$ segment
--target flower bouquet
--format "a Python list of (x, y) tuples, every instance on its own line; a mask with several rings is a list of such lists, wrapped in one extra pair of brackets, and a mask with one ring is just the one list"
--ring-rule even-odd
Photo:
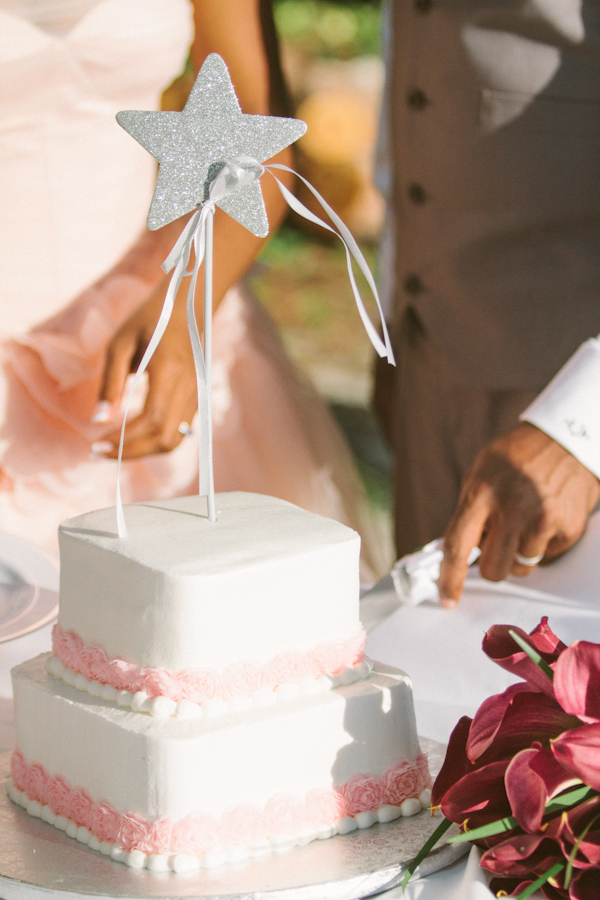
[(525, 680), (484, 701), (474, 718), (461, 717), (451, 736), (445, 760), (432, 791), (432, 810), (441, 809), (445, 819), (406, 872), (405, 882), (453, 821), (460, 826), (460, 833), (448, 841), (471, 841), (484, 850), (480, 865), (494, 874), (489, 886), (496, 896), (512, 896), (523, 900), (539, 889), (551, 899), (596, 900), (600, 897), (600, 645), (580, 640), (568, 647), (550, 630), (546, 616), (530, 635), (515, 627), (495, 625), (487, 633), (482, 644), (485, 654), (500, 666)]

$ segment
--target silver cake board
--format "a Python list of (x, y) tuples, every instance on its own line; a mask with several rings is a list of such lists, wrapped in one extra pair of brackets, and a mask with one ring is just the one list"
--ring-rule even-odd
[[(5, 900), (67, 900), (111, 898), (131, 898), (135, 900), (174, 900), (178, 898), (196, 898), (200, 900), (357, 900), (397, 886), (401, 881), (406, 867), (439, 824), (440, 816), (432, 817), (429, 811), (322, 841), (318, 840), (283, 854), (188, 874), (152, 873), (147, 870), (135, 870), (106, 858), (38, 819), (31, 817), (7, 798), (4, 785), (9, 775), (9, 753), (0, 756), (0, 899)], [(422, 863), (418, 875), (427, 875), (452, 863), (469, 849), (469, 844), (448, 845), (443, 843)], [(428, 755), (432, 773), (439, 771), (445, 748), (436, 742), (421, 738), (421, 747)]]

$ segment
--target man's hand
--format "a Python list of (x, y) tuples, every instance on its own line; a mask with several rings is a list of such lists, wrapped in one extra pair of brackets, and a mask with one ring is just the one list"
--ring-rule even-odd
[[(185, 312), (185, 295), (177, 297), (169, 324), (148, 366), (148, 391), (143, 411), (127, 425), (123, 450), (123, 459), (135, 459), (151, 454), (170, 452), (184, 438), (178, 427), (183, 423), (191, 424), (197, 408), (197, 399), (195, 371)], [(99, 400), (110, 405), (113, 410), (118, 407), (122, 398), (127, 376), (136, 370), (153, 333), (161, 311), (166, 288), (166, 279), (150, 297), (119, 329), (108, 347), (103, 383)], [(104, 436), (101, 442), (107, 452), (103, 454), (110, 458), (117, 458), (120, 433), (119, 429)]]
[(519, 564), (514, 557), (517, 552), (530, 559), (543, 554), (544, 561), (550, 561), (570, 548), (584, 532), (588, 516), (600, 496), (600, 481), (563, 447), (535, 426), (524, 422), (493, 441), (482, 450), (464, 481), (458, 505), (444, 536), (444, 559), (440, 571), (439, 590), (442, 604), (448, 607), (456, 606), (460, 598), (468, 566), (467, 559), (474, 546), (481, 546), (479, 566), (483, 576), (492, 581), (500, 581), (508, 574), (527, 575), (533, 567)]

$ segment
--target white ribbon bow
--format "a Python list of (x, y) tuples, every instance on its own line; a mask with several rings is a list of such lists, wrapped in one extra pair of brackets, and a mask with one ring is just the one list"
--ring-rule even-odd
[[(395, 365), (394, 355), (375, 283), (365, 258), (348, 228), (320, 194), (309, 182), (289, 167), (279, 164), (264, 166), (251, 157), (238, 157), (226, 161), (209, 185), (207, 198), (191, 217), (162, 266), (164, 271), (173, 273), (155, 330), (143, 356), (130, 388), (125, 407), (119, 445), (116, 494), (116, 512), (119, 538), (128, 537), (120, 486), (120, 475), (126, 421), (132, 397), (168, 325), (179, 288), (184, 277), (191, 276), (187, 295), (186, 312), (196, 374), (200, 430), (199, 441), (199, 494), (208, 496), (208, 520), (216, 521), (212, 451), (211, 373), (212, 351), (212, 264), (213, 220), (216, 204), (227, 195), (240, 190), (257, 180), (267, 171), (272, 175), (288, 205), (299, 215), (336, 235), (344, 245), (350, 282), (356, 305), (367, 334), (376, 352)], [(274, 174), (273, 169), (289, 172), (299, 178), (313, 194), (336, 227), (332, 227), (310, 211)], [(357, 285), (352, 264), (354, 258), (374, 295), (379, 315), (383, 339), (372, 324)], [(194, 299), (199, 268), (205, 261), (204, 280), (204, 350), (201, 343), (195, 313)], [(195, 254), (194, 268), (187, 270), (192, 246)]]

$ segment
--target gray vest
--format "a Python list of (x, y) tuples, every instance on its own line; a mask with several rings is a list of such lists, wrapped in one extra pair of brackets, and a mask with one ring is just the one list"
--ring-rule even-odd
[(459, 382), (483, 389), (532, 388), (544, 385), (584, 339), (600, 332), (600, 0), (396, 0), (392, 1), (393, 54), (389, 85), (391, 157), (393, 162), (393, 201), (396, 218), (395, 316), (412, 305), (450, 364)]

